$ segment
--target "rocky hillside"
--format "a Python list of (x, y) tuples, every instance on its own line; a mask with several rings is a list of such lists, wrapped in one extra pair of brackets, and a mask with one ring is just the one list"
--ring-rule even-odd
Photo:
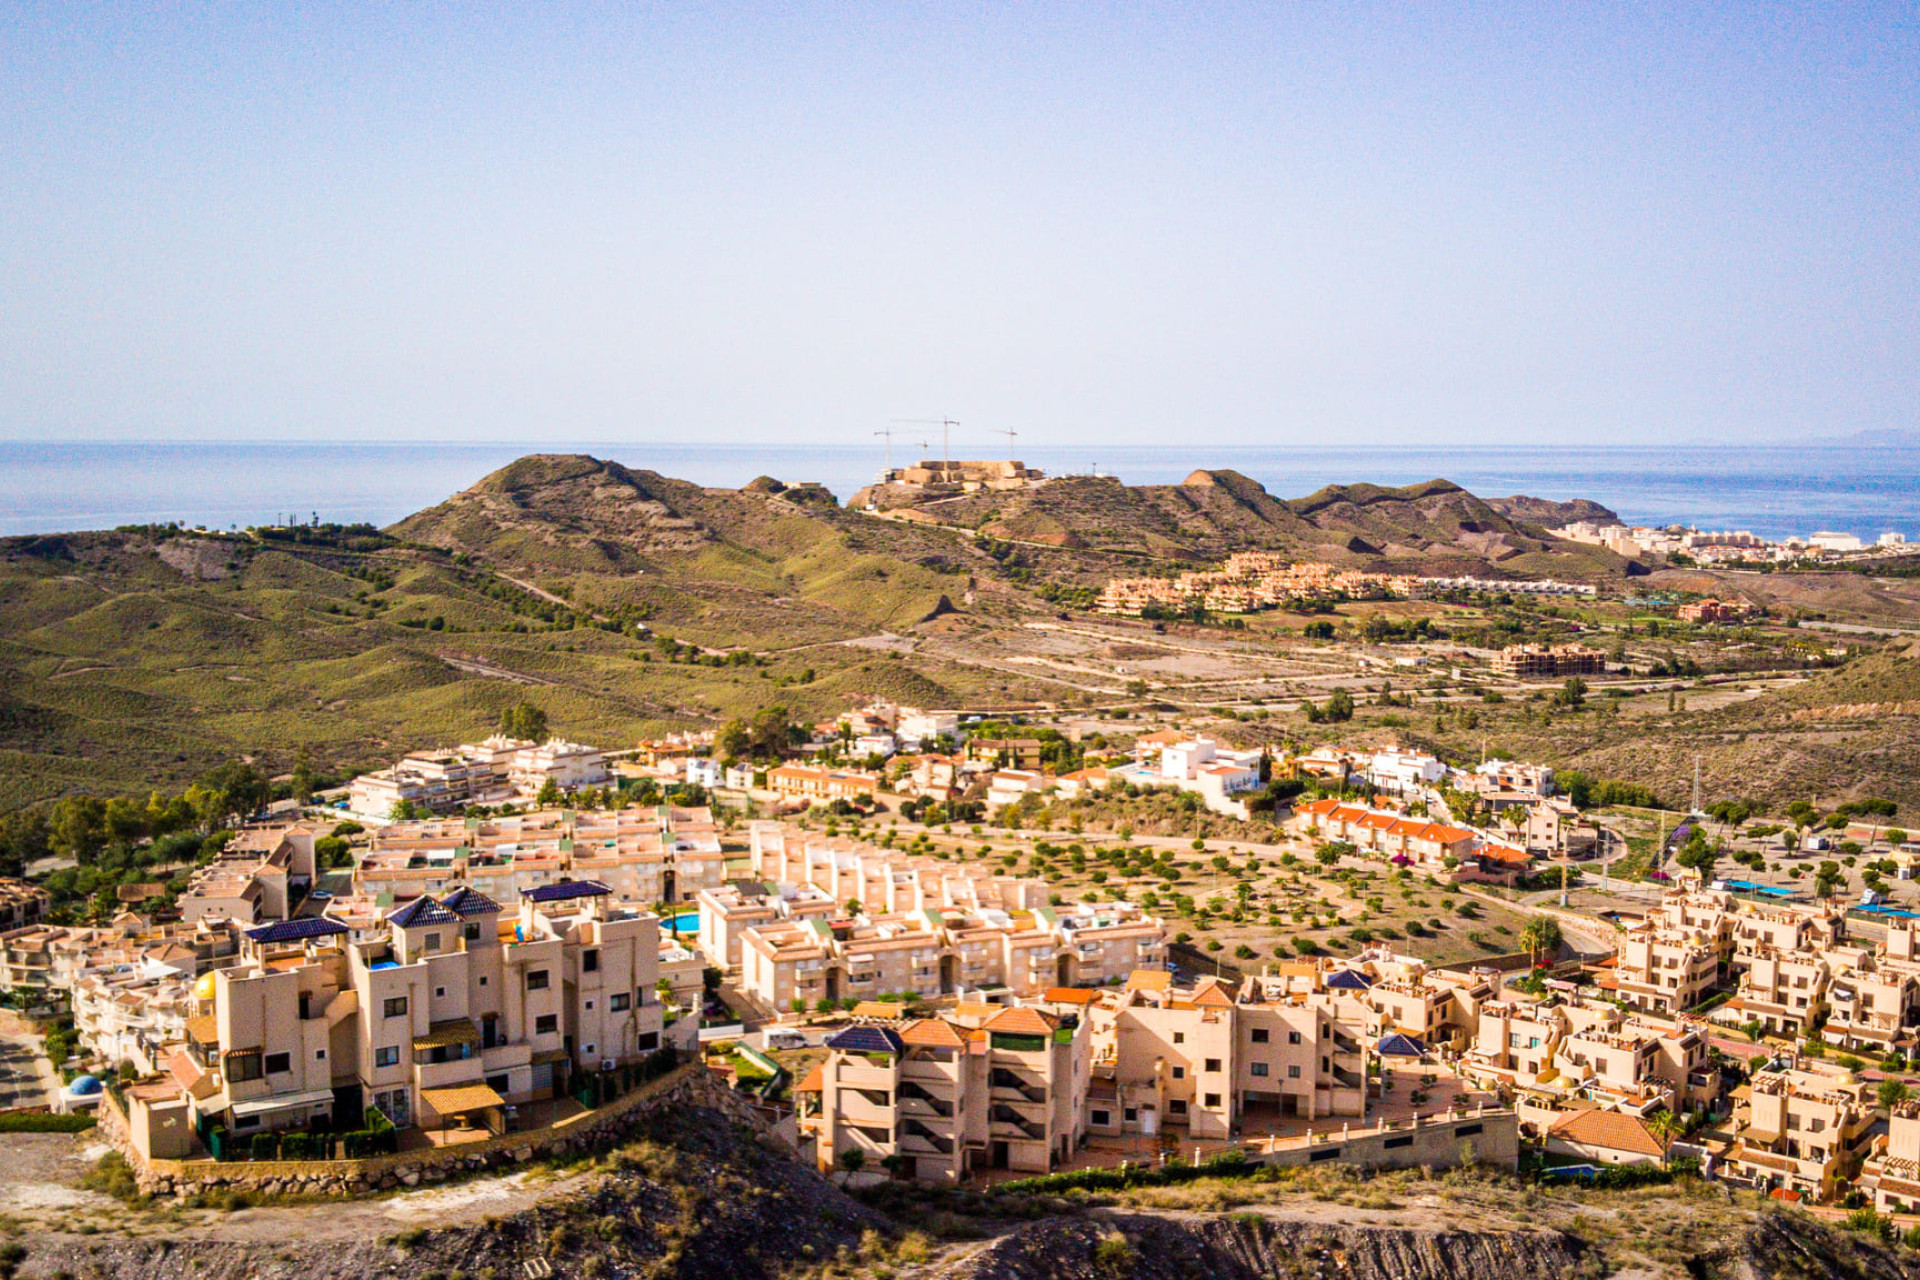
[(1570, 1204), (1549, 1208), (1546, 1217), (1568, 1217), (1572, 1228), (1462, 1225), (1412, 1214), (1349, 1213), (1346, 1221), (1261, 1209), (1230, 1214), (1128, 1213), (1045, 1220), (1014, 1231), (938, 1272), (939, 1280), (1263, 1280), (1273, 1277), (1314, 1277), (1329, 1280), (1582, 1280), (1612, 1275), (1685, 1280), (1811, 1280), (1815, 1277), (1853, 1277), (1862, 1280), (1910, 1280), (1920, 1273), (1920, 1256), (1795, 1214), (1709, 1209), (1690, 1220), (1669, 1220), (1658, 1210), (1645, 1230), (1633, 1224), (1630, 1204), (1583, 1216)]
[(1514, 521), (1547, 529), (1558, 528), (1570, 523), (1583, 521), (1601, 525), (1610, 525), (1622, 523), (1616, 512), (1598, 503), (1587, 499), (1557, 501), (1520, 495), (1484, 499), (1488, 506)]
[(1112, 478), (1066, 476), (1026, 490), (994, 491), (924, 501), (894, 487), (863, 490), (852, 505), (873, 501), (884, 508), (911, 508), (917, 518), (973, 529), (984, 535), (1075, 550), (1131, 553), (1148, 557), (1211, 561), (1241, 550), (1266, 549), (1345, 565), (1388, 564), (1414, 572), (1596, 578), (1624, 574), (1627, 563), (1608, 551), (1552, 538), (1538, 523), (1564, 506), (1611, 516), (1595, 504), (1556, 504), (1525, 498), (1504, 499), (1512, 514), (1443, 479), (1398, 489), (1366, 484), (1331, 486), (1301, 499), (1283, 500), (1236, 471), (1201, 469), (1177, 485), (1128, 486)]

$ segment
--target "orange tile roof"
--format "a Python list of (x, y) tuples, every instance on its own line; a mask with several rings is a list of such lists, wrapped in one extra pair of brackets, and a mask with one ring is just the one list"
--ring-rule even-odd
[(1171, 986), (1171, 975), (1163, 970), (1136, 969), (1129, 973), (1125, 986), (1127, 990), (1164, 991)]
[(1098, 992), (1091, 989), (1064, 987), (1055, 987), (1045, 990), (1044, 999), (1051, 1003), (1090, 1004), (1098, 998)]
[(958, 1017), (989, 1018), (997, 1012), (999, 1006), (992, 1004), (961, 1001), (956, 1003), (953, 1010), (954, 1015)]
[(988, 1031), (1032, 1035), (1049, 1035), (1058, 1025), (1057, 1019), (1029, 1006), (1018, 1006), (1005, 1009), (983, 1023), (983, 1029)]
[(823, 1064), (815, 1064), (794, 1089), (794, 1093), (823, 1093)]
[(1585, 1145), (1657, 1157), (1662, 1154), (1662, 1146), (1643, 1118), (1614, 1111), (1586, 1110), (1571, 1113), (1555, 1121), (1550, 1132), (1567, 1140)]
[(901, 1040), (910, 1045), (947, 1048), (963, 1048), (966, 1042), (960, 1031), (942, 1019), (929, 1018), (912, 1022), (900, 1030)]

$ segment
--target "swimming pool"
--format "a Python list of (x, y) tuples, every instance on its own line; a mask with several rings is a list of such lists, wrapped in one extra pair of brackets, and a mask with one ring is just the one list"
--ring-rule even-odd
[(697, 912), (690, 912), (662, 919), (662, 927), (668, 931), (680, 934), (697, 934), (699, 926), (699, 917)]

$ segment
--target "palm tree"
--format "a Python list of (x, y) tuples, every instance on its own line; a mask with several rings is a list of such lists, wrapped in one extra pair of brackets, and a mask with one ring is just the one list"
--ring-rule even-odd
[(1672, 1144), (1683, 1128), (1682, 1121), (1670, 1110), (1662, 1110), (1647, 1119), (1648, 1128), (1661, 1145), (1663, 1168), (1668, 1164)]
[(1538, 967), (1539, 952), (1557, 953), (1562, 941), (1561, 929), (1557, 920), (1548, 915), (1534, 915), (1519, 934), (1519, 942), (1528, 950), (1530, 967)]

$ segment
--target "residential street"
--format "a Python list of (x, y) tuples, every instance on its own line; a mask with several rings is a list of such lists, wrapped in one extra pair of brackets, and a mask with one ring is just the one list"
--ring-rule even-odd
[(0, 1109), (42, 1106), (55, 1107), (58, 1102), (59, 1082), (52, 1066), (40, 1052), (39, 1039), (29, 1033), (0, 1031)]

